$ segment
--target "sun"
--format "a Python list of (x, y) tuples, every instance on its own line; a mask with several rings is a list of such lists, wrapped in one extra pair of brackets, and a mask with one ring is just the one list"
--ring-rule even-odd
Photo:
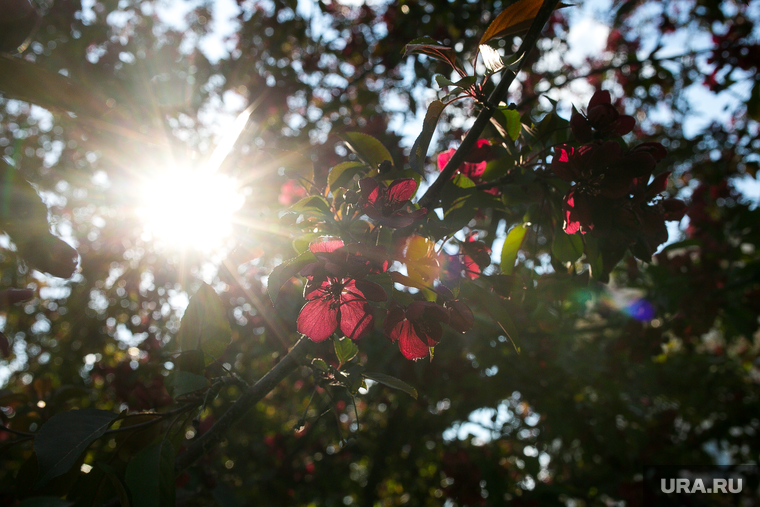
[(170, 247), (183, 248), (191, 248), (203, 251), (210, 251), (220, 248), (232, 232), (235, 213), (241, 208), (245, 198), (239, 191), (235, 180), (225, 175), (206, 170), (172, 168), (165, 171), (143, 186), (138, 211), (147, 233), (154, 239)]

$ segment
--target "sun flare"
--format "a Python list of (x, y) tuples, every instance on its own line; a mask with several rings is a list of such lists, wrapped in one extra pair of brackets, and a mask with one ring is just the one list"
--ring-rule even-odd
[(235, 212), (241, 208), (244, 198), (239, 192), (234, 180), (217, 172), (173, 169), (168, 171), (145, 186), (138, 212), (142, 218), (147, 233), (154, 239), (165, 243), (173, 247), (185, 248), (190, 247), (200, 250), (207, 251), (219, 248), (231, 233)]

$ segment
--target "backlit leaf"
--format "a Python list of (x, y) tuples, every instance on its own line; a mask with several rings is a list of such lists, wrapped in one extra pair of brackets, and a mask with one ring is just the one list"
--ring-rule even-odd
[(41, 487), (51, 479), (68, 471), (92, 442), (104, 434), (108, 428), (118, 416), (116, 413), (94, 409), (82, 409), (58, 413), (45, 422), (35, 436), (34, 449), (37, 456), (38, 468), (38, 479), (36, 487)]
[(522, 126), (520, 113), (513, 109), (502, 109), (501, 111), (504, 116), (505, 120), (505, 126), (508, 134), (513, 141), (517, 139), (521, 131)]
[(231, 339), (231, 332), (229, 322), (224, 308), (221, 299), (210, 285), (204, 283), (192, 297), (182, 318), (177, 338), (178, 344), (182, 350), (201, 350), (207, 355), (206, 362), (218, 358), (225, 350)]
[(269, 275), (267, 283), (267, 292), (273, 304), (276, 303), (280, 290), (286, 281), (295, 276), (307, 265), (317, 260), (312, 252), (307, 250), (299, 256), (284, 262), (273, 269), (272, 273)]
[(338, 164), (331, 169), (327, 179), (330, 190), (333, 191), (338, 188), (343, 187), (347, 188), (355, 175), (362, 175), (366, 173), (366, 167), (363, 163), (350, 161)]
[(519, 224), (510, 231), (504, 241), (501, 253), (501, 270), (503, 274), (512, 274), (517, 256), (518, 252), (521, 247), (528, 229), (527, 230), (526, 224)]
[(333, 340), (335, 351), (340, 365), (342, 365), (349, 361), (358, 354), (359, 350), (354, 341), (346, 337)]
[(332, 214), (329, 204), (325, 198), (315, 195), (313, 196), (309, 196), (297, 202), (288, 208), (291, 211), (301, 214), (305, 214), (323, 216)]
[(376, 169), (382, 162), (387, 161), (393, 162), (393, 159), (389, 151), (375, 138), (366, 134), (354, 132), (340, 134), (339, 136), (358, 157), (372, 169)]
[(374, 372), (366, 372), (362, 375), (368, 379), (372, 380), (384, 385), (404, 392), (417, 399), (418, 395), (416, 389), (399, 379), (385, 374)]
[[(504, 37), (522, 32), (529, 29), (540, 8), (543, 4), (545, 0), (518, 0), (503, 11), (493, 20), (482, 37), (479, 43), (481, 45), (491, 40)], [(557, 8), (568, 7), (568, 4), (560, 3)]]

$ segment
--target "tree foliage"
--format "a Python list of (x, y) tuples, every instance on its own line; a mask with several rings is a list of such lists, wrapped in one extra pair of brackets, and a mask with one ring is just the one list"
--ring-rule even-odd
[[(11, 505), (476, 505), (643, 505), (642, 467), (647, 464), (757, 463), (759, 423), (760, 212), (751, 197), (759, 162), (758, 4), (729, 0), (617, 1), (598, 15), (608, 37), (604, 49), (580, 59), (568, 52), (572, 20), (596, 6), (532, 0), (465, 2), (240, 2), (233, 20), (219, 19), (214, 3), (190, 3), (181, 28), (166, 22), (164, 2), (10, 1), (0, 6), (0, 304), (0, 454), (0, 503)], [(216, 250), (179, 248), (151, 235), (140, 212), (146, 185), (176, 164), (211, 167), (235, 180), (244, 199), (229, 240)], [(230, 22), (232, 35), (219, 44), (210, 43), (220, 23)], [(706, 100), (723, 106), (706, 121), (700, 117)], [(214, 211), (202, 195), (196, 204), (201, 217)], [(223, 123), (236, 124), (234, 136), (217, 130)]]

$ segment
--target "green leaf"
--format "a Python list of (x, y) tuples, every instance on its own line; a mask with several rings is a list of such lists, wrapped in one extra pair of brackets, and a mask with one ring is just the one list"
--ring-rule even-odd
[(204, 376), (186, 371), (176, 371), (171, 377), (169, 384), (173, 389), (172, 392), (172, 396), (175, 400), (183, 395), (204, 389), (209, 387), (210, 384), (208, 379)]
[(339, 136), (358, 157), (372, 169), (376, 169), (382, 162), (387, 161), (393, 162), (393, 159), (389, 151), (375, 138), (366, 134), (355, 132), (339, 134)]
[(322, 216), (332, 215), (330, 204), (322, 196), (315, 195), (313, 196), (309, 196), (299, 201), (288, 208), (289, 211), (295, 212), (301, 214), (306, 214)]
[(505, 121), (505, 126), (508, 134), (513, 141), (517, 139), (521, 131), (522, 126), (520, 113), (513, 109), (501, 109), (502, 114), (504, 115)]
[(95, 409), (83, 409), (66, 412), (58, 413), (45, 422), (35, 436), (34, 447), (38, 463), (38, 479), (36, 489), (42, 486), (52, 479), (68, 471), (75, 463), (79, 457), (93, 441), (102, 436), (119, 414)]
[(74, 505), (74, 503), (57, 497), (45, 496), (41, 496), (43, 497), (27, 498), (15, 507), (69, 507)]
[(188, 306), (182, 318), (177, 338), (178, 344), (182, 350), (201, 350), (207, 355), (206, 364), (219, 357), (226, 350), (231, 338), (231, 331), (228, 319), (221, 299), (210, 285), (203, 283), (196, 293), (191, 298)]
[(553, 256), (562, 263), (574, 263), (583, 255), (583, 241), (578, 233), (571, 235), (564, 232), (562, 224), (559, 224), (555, 231), (551, 251)]
[(269, 275), (267, 283), (267, 291), (271, 301), (274, 305), (277, 300), (280, 290), (286, 281), (295, 276), (307, 265), (316, 261), (316, 258), (312, 252), (308, 250), (298, 256), (284, 262), (273, 269), (272, 273)]
[(510, 232), (509, 232), (503, 244), (501, 254), (501, 269), (502, 273), (508, 275), (513, 273), (515, 262), (518, 252), (521, 247), (528, 229), (526, 223), (516, 225)]
[(350, 338), (345, 337), (333, 340), (336, 355), (339, 361), (339, 367), (348, 362), (358, 354), (359, 350), (357, 345)]
[(375, 381), (388, 387), (402, 391), (417, 399), (418, 395), (416, 389), (399, 379), (385, 374), (373, 372), (366, 372), (362, 375), (368, 379)]
[(411, 150), (409, 162), (412, 168), (420, 174), (424, 174), (424, 164), (430, 142), (435, 131), (439, 118), (445, 107), (442, 101), (436, 100), (429, 105), (423, 124), (422, 131), (416, 140)]
[(366, 165), (360, 162), (349, 161), (338, 164), (331, 169), (328, 175), (328, 186), (331, 191), (341, 187), (347, 188), (355, 175), (362, 175), (366, 173)]
[(455, 185), (460, 188), (471, 188), (476, 185), (470, 178), (461, 173), (457, 173), (451, 181)]
[(135, 507), (169, 507), (175, 504), (174, 450), (168, 441), (163, 441), (152, 444), (142, 450), (129, 462), (125, 474), (125, 481), (130, 492)]
[(498, 158), (487, 163), (486, 168), (481, 177), (485, 181), (489, 181), (505, 175), (510, 171), (515, 168), (515, 159), (509, 155), (506, 155)]
[(322, 372), (325, 373), (329, 371), (329, 367), (325, 361), (320, 358), (313, 358), (311, 364), (313, 368)]

